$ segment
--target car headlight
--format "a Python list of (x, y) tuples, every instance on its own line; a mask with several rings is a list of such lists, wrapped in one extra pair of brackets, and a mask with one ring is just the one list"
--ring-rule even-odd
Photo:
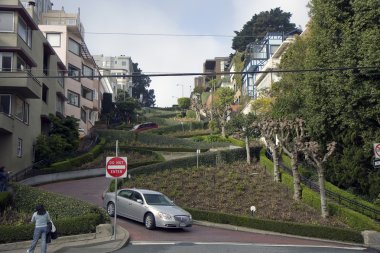
[(161, 219), (166, 220), (171, 220), (172, 218), (172, 216), (170, 214), (159, 212), (158, 215)]

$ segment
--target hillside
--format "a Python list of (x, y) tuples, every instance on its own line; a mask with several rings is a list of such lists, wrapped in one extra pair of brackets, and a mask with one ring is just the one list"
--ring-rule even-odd
[(250, 208), (253, 204), (257, 209), (255, 217), (262, 219), (267, 219), (325, 225), (337, 227), (348, 227), (333, 217), (325, 220), (320, 217), (319, 211), (312, 208), (303, 203), (296, 203), (292, 198), (292, 193), (283, 185), (274, 182), (268, 172), (257, 164), (250, 166), (242, 162), (230, 164), (222, 164), (218, 168), (206, 167), (187, 169), (168, 170), (161, 172), (153, 173), (149, 175), (137, 176), (125, 182), (124, 187), (146, 188), (162, 192), (172, 199), (180, 206), (184, 207), (246, 216), (251, 215)]

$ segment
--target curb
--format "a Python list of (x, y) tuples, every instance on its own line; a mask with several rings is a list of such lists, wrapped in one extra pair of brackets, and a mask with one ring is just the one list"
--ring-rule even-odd
[(365, 247), (365, 245), (361, 244), (347, 242), (330, 240), (318, 238), (301, 236), (294, 235), (288, 234), (283, 234), (275, 232), (268, 231), (249, 228), (237, 226), (233, 225), (225, 224), (214, 223), (206, 221), (193, 220), (193, 224), (203, 226), (217, 228), (228, 230), (247, 232), (268, 235), (286, 236), (287, 237), (303, 239), (325, 242), (338, 243), (343, 245), (359, 247)]
[[(114, 251), (120, 249), (128, 244), (130, 237), (129, 232), (123, 228), (119, 226), (117, 228), (118, 233), (115, 240), (112, 240), (112, 233), (113, 229), (111, 224), (101, 224), (96, 227), (96, 233), (84, 234), (60, 237), (48, 244), (48, 251), (53, 253), (66, 252), (70, 252), (72, 248), (78, 248), (87, 247), (92, 248), (90, 252), (102, 252), (104, 253)], [(13, 243), (0, 244), (0, 252), (16, 253), (20, 252), (24, 252), (30, 247), (32, 240), (28, 241), (25, 241)], [(35, 251), (39, 251), (39, 243)]]

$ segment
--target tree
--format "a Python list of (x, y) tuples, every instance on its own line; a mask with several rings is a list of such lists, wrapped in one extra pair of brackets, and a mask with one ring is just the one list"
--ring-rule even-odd
[(265, 138), (265, 141), (269, 147), (272, 153), (272, 156), (274, 168), (274, 181), (279, 183), (280, 179), (279, 166), (279, 159), (281, 152), (281, 148), (280, 144), (281, 144), (278, 139), (277, 136), (280, 130), (280, 126), (279, 121), (272, 118), (265, 117), (261, 117), (259, 121), (253, 123), (251, 127), (256, 128), (258, 128), (261, 134), (261, 136)]
[(250, 113), (246, 115), (239, 113), (229, 121), (227, 122), (226, 126), (226, 130), (228, 134), (237, 134), (244, 138), (245, 142), (246, 154), (247, 160), (247, 164), (250, 164), (251, 162), (249, 143), (249, 139), (252, 138), (256, 138), (260, 136), (260, 132), (258, 128), (252, 127), (253, 122), (257, 120), (257, 116), (252, 113)]
[(196, 115), (196, 120), (199, 121), (201, 120), (201, 112), (204, 108), (204, 107), (200, 98), (201, 95), (199, 93), (195, 93), (192, 95), (191, 102), (191, 108), (195, 111)]
[(155, 99), (154, 90), (152, 89), (148, 89), (150, 85), (151, 81), (150, 77), (146, 75), (142, 74), (142, 70), (138, 67), (138, 63), (133, 63), (133, 69), (132, 80), (133, 86), (132, 93), (132, 97), (140, 101), (141, 105), (145, 107), (150, 107), (155, 105)]
[(280, 129), (278, 137), (280, 140), (282, 149), (291, 159), (291, 167), (293, 179), (293, 189), (294, 187), (293, 196), (294, 201), (300, 201), (302, 197), (302, 192), (300, 174), (298, 168), (299, 163), (298, 158), (304, 147), (305, 137), (305, 124), (302, 119), (296, 118), (298, 119), (292, 120), (283, 119), (280, 123)]
[(218, 89), (215, 93), (215, 101), (213, 98), (213, 103), (212, 107), (219, 125), (221, 128), (222, 136), (225, 137), (225, 126), (230, 115), (231, 110), (231, 106), (234, 100), (234, 91), (231, 89), (227, 87), (223, 87)]
[(294, 23), (290, 23), (290, 18), (292, 14), (288, 12), (283, 12), (280, 8), (276, 8), (269, 11), (260, 12), (259, 14), (255, 14), (243, 27), (240, 31), (233, 31), (237, 35), (233, 38), (232, 49), (242, 52), (246, 50), (246, 47), (249, 43), (260, 40), (264, 37), (267, 32), (282, 32), (287, 33), (295, 29), (296, 27)]
[(305, 142), (304, 149), (304, 153), (306, 157), (317, 169), (318, 175), (318, 179), (320, 191), (321, 209), (321, 216), (326, 219), (329, 215), (327, 207), (327, 203), (325, 187), (325, 179), (324, 175), (325, 171), (324, 164), (334, 151), (336, 146), (336, 142), (332, 142), (327, 144), (327, 148), (324, 154), (321, 145), (315, 141)]
[[(380, 75), (377, 69), (362, 69), (322, 72), (318, 71), (299, 73), (284, 73), (280, 82), (274, 86), (279, 88), (275, 103), (273, 107), (277, 117), (288, 113), (294, 116), (303, 118), (307, 123), (308, 135), (322, 145), (335, 141), (339, 143), (333, 155), (325, 165), (326, 179), (342, 188), (349, 189), (360, 195), (366, 195), (374, 200), (380, 193), (380, 171), (373, 168), (372, 163), (372, 145), (380, 139), (380, 92), (379, 85)], [(379, 66), (380, 45), (377, 43), (380, 32), (378, 21), (380, 17), (379, 5), (378, 1), (354, 1), (312, 0), (310, 4), (311, 21), (306, 34), (296, 40), (295, 44), (289, 48), (282, 59), (280, 68), (287, 69), (305, 69)]]
[(128, 97), (124, 100), (115, 102), (114, 111), (113, 115), (117, 115), (118, 118), (123, 121), (128, 123), (133, 119), (136, 117), (136, 109), (140, 108), (138, 101), (136, 99)]
[(36, 147), (36, 160), (45, 160), (50, 163), (59, 160), (64, 153), (72, 152), (78, 149), (79, 143), (79, 134), (78, 130), (79, 126), (78, 119), (68, 116), (62, 119), (50, 113), (49, 118), (51, 123), (47, 135), (41, 135), (37, 138)]
[(190, 98), (184, 97), (180, 98), (178, 98), (177, 101), (179, 107), (183, 110), (189, 109), (190, 105), (191, 105), (191, 101)]

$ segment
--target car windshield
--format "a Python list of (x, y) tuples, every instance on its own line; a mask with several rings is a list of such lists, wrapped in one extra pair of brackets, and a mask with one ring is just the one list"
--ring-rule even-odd
[(131, 129), (135, 129), (134, 130), (138, 128), (140, 125), (136, 125)]
[(144, 197), (147, 203), (147, 204), (152, 205), (159, 205), (168, 206), (172, 206), (174, 205), (172, 201), (165, 196), (161, 194), (144, 194)]

